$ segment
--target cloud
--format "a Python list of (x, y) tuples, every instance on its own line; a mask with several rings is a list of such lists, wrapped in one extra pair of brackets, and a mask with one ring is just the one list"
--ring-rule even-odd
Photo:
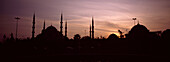
[(126, 28), (120, 26), (120, 25), (113, 23), (105, 21), (96, 21), (96, 25), (100, 27), (98, 28), (102, 27), (101, 28), (113, 30), (114, 29), (116, 29), (119, 30), (117, 29), (121, 30), (125, 30), (129, 28)]
[(118, 32), (116, 31), (107, 30), (105, 29), (95, 28), (95, 30), (99, 31), (108, 32)]

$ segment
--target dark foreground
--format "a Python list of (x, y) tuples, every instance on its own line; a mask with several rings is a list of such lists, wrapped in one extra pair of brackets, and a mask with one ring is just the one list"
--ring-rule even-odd
[(65, 62), (169, 62), (169, 57), (161, 56), (157, 57), (159, 56), (155, 56), (141, 55), (56, 55), (54, 56), (20, 56), (22, 57), (18, 56), (14, 57), (13, 56), (7, 57), (2, 57), (6, 59), (2, 59), (8, 61), (25, 61), (23, 62), (27, 61), (25, 62), (36, 61), (50, 61)]
[(35, 41), (27, 40), (13, 41), (15, 42), (8, 41), (5, 43), (1, 44), (0, 49), (0, 56), (2, 60), (9, 61), (29, 61), (27, 62), (34, 61), (39, 61), (37, 62), (44, 61), (48, 61), (67, 62), (169, 62), (170, 57), (169, 48), (170, 50), (169, 43), (169, 42), (165, 40), (164, 41), (160, 40), (153, 40), (145, 41), (143, 40), (135, 41), (124, 39), (121, 39), (117, 40), (80, 40), (74, 41), (76, 40), (58, 41)]

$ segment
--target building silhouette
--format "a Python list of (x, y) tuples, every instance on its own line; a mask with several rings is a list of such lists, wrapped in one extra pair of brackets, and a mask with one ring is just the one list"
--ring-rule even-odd
[(110, 34), (108, 38), (106, 39), (111, 40), (117, 40), (118, 38), (119, 37), (115, 34)]
[(65, 23), (65, 37), (67, 37), (67, 20)]
[(61, 35), (63, 32), (62, 28), (64, 27), (62, 26), (63, 20), (63, 16), (61, 12), (61, 16), (60, 27), (60, 31)]
[(33, 16), (33, 21), (32, 32), (32, 39), (34, 39), (35, 27), (35, 12)]
[(147, 29), (144, 25), (139, 24), (139, 21), (138, 24), (132, 27), (132, 29), (128, 32), (130, 33), (126, 34), (126, 38), (128, 39), (135, 40), (145, 40), (148, 39), (146, 40), (151, 39), (158, 39), (158, 37), (159, 37), (161, 32), (159, 31), (152, 32)]
[(94, 39), (94, 20), (92, 16), (92, 39)]
[(67, 36), (67, 20), (65, 23), (65, 37), (63, 36), (62, 31), (63, 26), (62, 25), (63, 21), (63, 17), (61, 13), (60, 29), (60, 31), (59, 31), (53, 26), (52, 25), (48, 27), (45, 29), (45, 19), (44, 21), (43, 28), (41, 33), (37, 35), (36, 40), (49, 41), (49, 40), (53, 41), (60, 40), (68, 39)]
[[(73, 35), (74, 40), (72, 39), (68, 39), (67, 36), (67, 21), (65, 21), (65, 36), (63, 35), (62, 31), (63, 25), (62, 27), (63, 20), (63, 16), (61, 13), (60, 30), (60, 31), (55, 28), (55, 27), (51, 25), (46, 28), (45, 25), (45, 19), (43, 24), (42, 22), (43, 29), (42, 27), (42, 32), (39, 34), (34, 38), (35, 28), (35, 14), (34, 12), (33, 18), (32, 35), (32, 39), (35, 39), (33, 40), (27, 39), (25, 40), (19, 39), (19, 41), (13, 42), (9, 42), (3, 43), (3, 45), (0, 44), (0, 55), (6, 57), (10, 57), (25, 58), (35, 58), (39, 57), (39, 58), (54, 57), (65, 59), (76, 60), (72, 62), (79, 61), (83, 59), (89, 59), (86, 61), (81, 61), (84, 62), (92, 62), (94, 61), (101, 62), (96, 60), (105, 60), (107, 61), (105, 62), (111, 62), (106, 60), (110, 60), (111, 60), (115, 58), (115, 60), (125, 58), (129, 60), (131, 59), (134, 60), (139, 60), (138, 58), (142, 59), (142, 61), (144, 56), (148, 58), (144, 60), (150, 59), (149, 57), (155, 57), (150, 60), (154, 59), (156, 62), (155, 58), (162, 58), (163, 56), (163, 60), (169, 57), (169, 45), (170, 29), (165, 30), (162, 34), (161, 33), (161, 31), (156, 31), (152, 32), (147, 29), (147, 27), (138, 23), (137, 25), (133, 26), (126, 36), (125, 38), (120, 36), (120, 38), (115, 34), (110, 34), (108, 38), (107, 39), (103, 37), (93, 40), (90, 39), (94, 39), (94, 20), (92, 16), (92, 21), (90, 25), (89, 36), (80, 37), (82, 36), (78, 34)], [(14, 41), (13, 35), (11, 32), (11, 38), (6, 40), (7, 41)], [(121, 36), (123, 33), (122, 31), (118, 30)], [(4, 40), (6, 38), (5, 34), (4, 36)], [(161, 40), (159, 36), (161, 35)], [(135, 61), (133, 62), (137, 62), (139, 61)]]
[(92, 33), (91, 29), (91, 25), (90, 23), (90, 26), (89, 35), (91, 39), (91, 31)]
[(145, 37), (146, 39), (149, 33), (149, 31), (144, 25), (140, 25), (139, 23), (133, 27), (132, 28), (129, 32), (127, 38), (130, 39), (140, 39)]
[(43, 29), (42, 30), (42, 34), (45, 30), (45, 21), (44, 19)]
[(45, 32), (40, 33), (42, 34), (37, 35), (36, 39), (39, 40), (47, 41), (52, 40), (50, 41), (63, 40), (64, 39), (63, 35), (53, 26), (52, 25), (48, 27), (43, 31)]

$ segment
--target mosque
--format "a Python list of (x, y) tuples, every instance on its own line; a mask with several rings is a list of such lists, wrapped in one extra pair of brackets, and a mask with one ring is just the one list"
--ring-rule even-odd
[[(34, 39), (46, 41), (53, 40), (63, 40), (68, 39), (67, 34), (67, 20), (65, 23), (65, 37), (63, 34), (63, 29), (62, 31), (63, 27), (63, 15), (61, 14), (60, 28), (60, 31), (59, 31), (53, 26), (52, 25), (48, 27), (45, 29), (45, 20), (44, 22), (42, 32), (35, 37), (34, 38), (35, 29), (35, 14), (34, 12), (33, 19), (32, 33), (32, 39), (36, 38)], [(94, 21), (92, 16), (92, 27), (90, 24), (90, 38), (94, 39)]]
[[(63, 29), (62, 31), (63, 27), (63, 15), (61, 14), (60, 29), (60, 31), (59, 31), (53, 26), (52, 25), (48, 27), (45, 29), (45, 22), (44, 20), (44, 25), (42, 31), (39, 35), (36, 36), (36, 39), (47, 40), (61, 40), (68, 39), (67, 34), (67, 20), (65, 23), (65, 37), (63, 34)], [(161, 31), (150, 32), (144, 25), (139, 24), (139, 21), (138, 24), (132, 27), (132, 29), (127, 33), (129, 34), (125, 34), (126, 38), (129, 39), (133, 40), (140, 39), (158, 39), (161, 34)], [(92, 16), (92, 26), (90, 23), (90, 27), (89, 36), (91, 39), (94, 39), (94, 20)], [(35, 13), (33, 16), (33, 20), (32, 35), (32, 39), (34, 39), (35, 27)], [(116, 37), (115, 35), (114, 37)]]
[(126, 34), (126, 38), (129, 39), (136, 40), (139, 39), (137, 40), (142, 39), (140, 40), (147, 39), (157, 39), (161, 33), (161, 31), (150, 32), (144, 25), (139, 24), (139, 21), (138, 24), (132, 27), (132, 29), (128, 32), (130, 33)]
[[(61, 23), (60, 21), (61, 26), (60, 27), (60, 31), (58, 31), (55, 27), (51, 25), (52, 26), (48, 26), (45, 30), (45, 20), (44, 22), (42, 32), (35, 37), (36, 40), (40, 40), (47, 41), (52, 40), (50, 41), (59, 40), (63, 40), (67, 38), (67, 20), (65, 23), (65, 37), (63, 34), (63, 29), (62, 31), (63, 25), (62, 27), (63, 20), (63, 16), (61, 13)], [(32, 31), (33, 29), (32, 34), (32, 39), (34, 39), (34, 35), (35, 31), (34, 32), (35, 26), (35, 15), (34, 13), (33, 20), (33, 24)]]
[(44, 30), (43, 31), (41, 34), (37, 35), (36, 39), (47, 40), (63, 40), (64, 38), (64, 37), (55, 27), (51, 25), (51, 26), (48, 27)]

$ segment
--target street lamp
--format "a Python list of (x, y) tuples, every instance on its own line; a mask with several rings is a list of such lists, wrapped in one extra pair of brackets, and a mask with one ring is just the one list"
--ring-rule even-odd
[(138, 18), (132, 18), (133, 21), (134, 19), (134, 26), (135, 24), (135, 20)]
[(18, 25), (18, 21), (20, 18), (19, 17), (15, 17), (16, 21), (17, 19), (16, 26), (16, 38), (17, 40), (17, 35)]

